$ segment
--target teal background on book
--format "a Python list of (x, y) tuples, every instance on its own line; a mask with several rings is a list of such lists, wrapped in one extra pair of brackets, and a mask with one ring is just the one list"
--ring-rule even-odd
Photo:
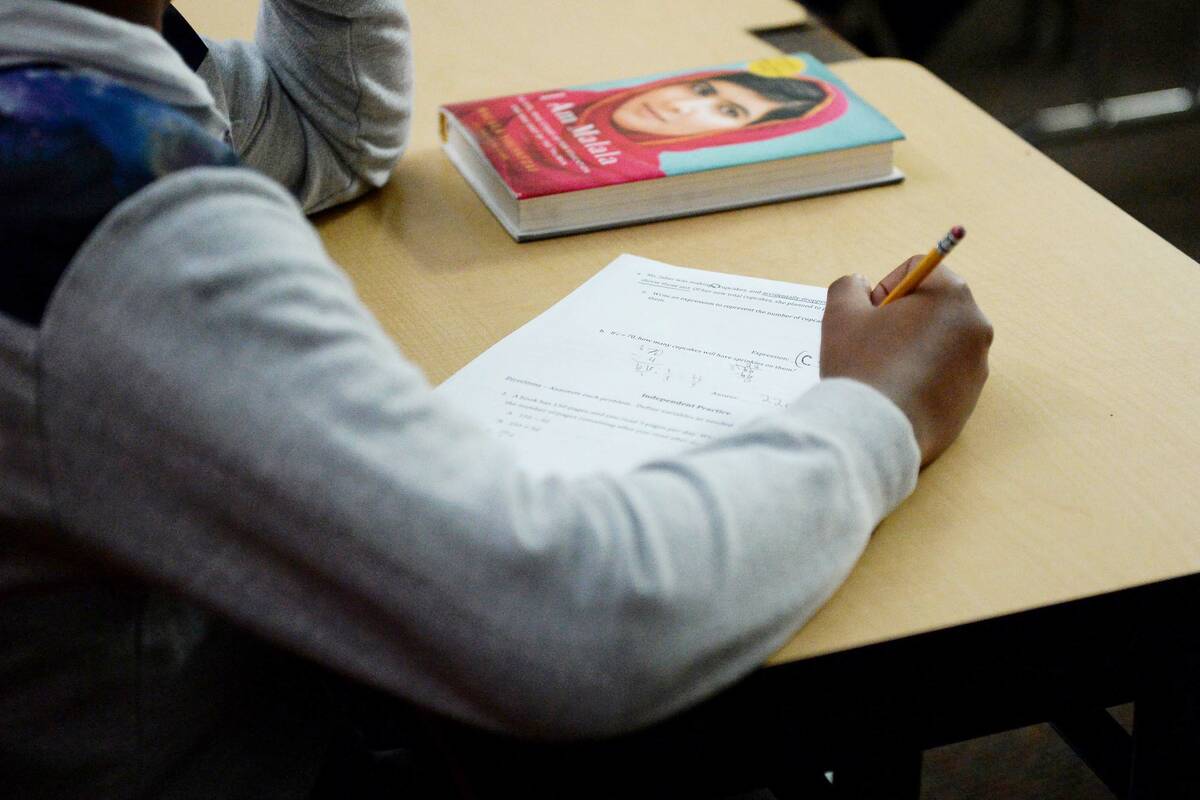
[[(681, 152), (665, 151), (660, 154), (660, 167), (667, 176), (684, 174), (762, 161), (785, 158), (902, 139), (904, 135), (889, 120), (859, 97), (816, 58), (806, 53), (794, 53), (807, 64), (804, 72), (833, 84), (846, 94), (849, 106), (841, 117), (818, 127), (767, 140), (724, 145)], [(689, 75), (698, 71), (693, 69), (575, 87), (579, 89), (597, 91), (626, 88), (678, 75)], [(711, 69), (744, 70), (750, 62), (741, 62), (711, 67)]]

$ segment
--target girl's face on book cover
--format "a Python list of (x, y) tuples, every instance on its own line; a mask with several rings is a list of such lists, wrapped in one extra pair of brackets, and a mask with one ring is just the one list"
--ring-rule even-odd
[(661, 86), (632, 96), (613, 111), (612, 121), (626, 131), (663, 137), (674, 136), (687, 136), (728, 131), (744, 127), (781, 107), (784, 103), (766, 98), (754, 90), (726, 80), (710, 79)]

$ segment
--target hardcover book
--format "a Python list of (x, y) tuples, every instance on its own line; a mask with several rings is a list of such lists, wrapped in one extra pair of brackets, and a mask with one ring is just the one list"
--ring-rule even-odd
[(802, 53), (701, 69), (570, 88), (554, 89), (445, 105), (440, 110), (441, 133), (447, 155), (511, 235), (520, 241), (897, 182), (904, 177), (893, 164), (893, 143), (904, 135), (811, 55)]

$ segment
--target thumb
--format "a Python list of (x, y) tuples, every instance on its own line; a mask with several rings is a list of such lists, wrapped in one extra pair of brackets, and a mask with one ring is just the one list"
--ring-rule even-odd
[(874, 308), (871, 299), (871, 285), (867, 278), (861, 274), (845, 275), (837, 280), (828, 288), (826, 307), (826, 312), (833, 310), (837, 312), (858, 312)]

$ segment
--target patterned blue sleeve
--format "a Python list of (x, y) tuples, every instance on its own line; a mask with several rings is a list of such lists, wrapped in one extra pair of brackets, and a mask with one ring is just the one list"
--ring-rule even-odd
[(229, 147), (175, 108), (95, 73), (70, 71), (52, 66), (26, 66), (0, 70), (0, 251), (7, 255), (0, 267), (0, 312), (37, 326), (62, 273), (93, 229), (119, 203), (164, 175), (195, 166), (237, 166), (238, 158)]

